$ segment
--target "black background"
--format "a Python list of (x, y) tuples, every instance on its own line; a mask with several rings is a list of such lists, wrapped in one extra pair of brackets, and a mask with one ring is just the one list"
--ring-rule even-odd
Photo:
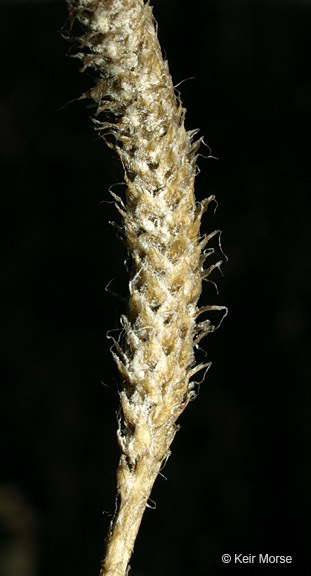
[[(198, 199), (215, 193), (220, 204), (215, 217), (211, 209), (204, 218), (203, 232), (222, 227), (222, 245), (230, 260), (223, 267), (224, 279), (215, 271), (219, 297), (211, 284), (205, 284), (202, 303), (227, 304), (230, 313), (219, 331), (202, 342), (213, 365), (201, 387), (199, 397), (184, 413), (163, 478), (158, 478), (152, 496), (158, 508), (146, 511), (132, 562), (132, 576), (199, 576), (225, 574), (310, 574), (310, 465), (309, 286), (310, 182), (309, 149), (311, 100), (310, 55), (311, 2), (278, 0), (154, 0), (154, 12), (159, 25), (159, 34), (175, 84), (194, 76), (179, 87), (187, 113), (187, 128), (199, 128), (218, 160), (199, 158), (200, 173), (196, 186)], [(118, 379), (105, 332), (118, 328), (123, 306), (106, 288), (124, 296), (127, 290), (126, 252), (108, 221), (119, 220), (108, 192), (109, 185), (123, 181), (119, 162), (92, 130), (92, 109), (75, 99), (93, 83), (91, 72), (80, 75), (78, 62), (65, 56), (70, 48), (59, 33), (66, 20), (65, 2), (1, 2), (1, 220), (1, 380), (0, 397), (1, 439), (0, 530), (0, 576), (96, 576), (115, 499), (115, 471), (119, 453), (115, 437)], [(293, 565), (282, 566), (221, 564), (223, 553), (293, 555)]]

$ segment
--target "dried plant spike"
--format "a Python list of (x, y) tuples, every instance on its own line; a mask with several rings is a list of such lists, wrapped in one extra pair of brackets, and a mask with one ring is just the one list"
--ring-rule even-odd
[[(170, 451), (170, 446), (177, 430), (176, 421), (194, 394), (190, 377), (207, 365), (195, 366), (194, 345), (215, 328), (208, 319), (197, 324), (196, 317), (205, 311), (226, 309), (218, 306), (197, 307), (203, 279), (220, 265), (220, 261), (203, 270), (204, 259), (213, 251), (202, 252), (207, 243), (218, 231), (201, 239), (200, 234), (201, 217), (214, 196), (199, 204), (195, 202), (194, 185), (196, 170), (196, 154), (200, 141), (193, 141), (196, 131), (186, 132), (184, 125), (184, 110), (175, 93), (167, 62), (163, 60), (150, 5), (142, 0), (67, 0), (71, 23), (78, 19), (85, 31), (80, 40), (83, 69), (90, 67), (96, 71), (98, 78), (96, 85), (87, 94), (97, 105), (95, 125), (109, 145), (116, 150), (122, 162), (127, 189), (124, 203), (116, 194), (112, 194), (122, 218), (123, 231), (132, 265), (127, 312), (121, 319), (124, 335), (123, 349), (116, 341), (113, 354), (122, 379), (121, 404), (118, 437), (121, 453), (117, 474), (118, 506), (106, 540), (106, 552), (101, 569), (101, 576), (123, 576), (128, 573), (130, 560), (141, 521), (155, 480)], [(100, 115), (108, 112), (110, 121), (102, 120)]]

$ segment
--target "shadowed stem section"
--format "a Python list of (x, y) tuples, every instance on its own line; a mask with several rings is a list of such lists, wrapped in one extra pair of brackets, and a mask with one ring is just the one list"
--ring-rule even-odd
[(133, 482), (124, 482), (123, 474), (124, 472), (123, 466), (119, 467), (117, 476), (119, 481), (118, 485), (123, 486), (127, 485), (127, 494), (121, 489), (119, 493), (120, 503), (115, 521), (106, 539), (106, 555), (102, 564), (101, 574), (122, 575), (127, 574), (127, 568), (146, 506), (149, 497), (155, 480), (160, 469), (160, 465), (154, 466), (152, 460), (146, 458), (140, 462), (133, 477)]
[(120, 319), (123, 326), (123, 343), (115, 341), (114, 357), (122, 379), (121, 402), (118, 437), (121, 453), (117, 476), (119, 504), (106, 541), (106, 552), (101, 571), (102, 576), (125, 576), (148, 497), (163, 461), (168, 457), (170, 446), (177, 429), (176, 420), (195, 393), (190, 378), (206, 365), (195, 366), (194, 347), (206, 334), (215, 330), (209, 320), (197, 322), (198, 315), (210, 310), (224, 310), (218, 306), (197, 307), (203, 278), (207, 278), (220, 261), (204, 270), (204, 261), (213, 250), (203, 250), (216, 232), (200, 237), (201, 218), (214, 196), (197, 204), (194, 195), (194, 183), (196, 172), (196, 155), (200, 142), (193, 140), (196, 131), (186, 132), (184, 125), (184, 110), (175, 93), (167, 62), (163, 59), (150, 6), (142, 0), (67, 0), (72, 27), (76, 19), (83, 25), (84, 33), (78, 38), (82, 51), (76, 55), (83, 61), (83, 69), (90, 67), (97, 72), (98, 82), (85, 96), (93, 99), (97, 107), (95, 125), (106, 141), (118, 154), (122, 162), (127, 189), (125, 199), (111, 193), (122, 218), (122, 232), (126, 240), (131, 267), (127, 314)]

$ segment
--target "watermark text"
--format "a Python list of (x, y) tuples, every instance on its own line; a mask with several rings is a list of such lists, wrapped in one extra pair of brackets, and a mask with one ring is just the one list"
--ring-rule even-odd
[(293, 561), (293, 557), (290, 555), (282, 555), (260, 554), (255, 555), (249, 554), (237, 553), (232, 555), (228, 554), (223, 554), (221, 559), (224, 564), (233, 563), (237, 565), (240, 564), (291, 564)]

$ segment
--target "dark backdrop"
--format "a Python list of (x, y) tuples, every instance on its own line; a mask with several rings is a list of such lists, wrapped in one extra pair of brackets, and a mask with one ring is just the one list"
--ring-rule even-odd
[[(230, 260), (223, 266), (224, 278), (214, 274), (221, 293), (218, 297), (212, 284), (206, 284), (201, 302), (227, 304), (230, 313), (220, 330), (202, 343), (213, 365), (201, 388), (199, 397), (184, 413), (163, 477), (158, 478), (152, 497), (158, 509), (146, 511), (133, 560), (133, 576), (196, 576), (249, 573), (266, 575), (267, 566), (223, 566), (222, 553), (293, 555), (293, 565), (271, 566), (271, 574), (310, 574), (310, 464), (309, 287), (310, 273), (309, 124), (311, 104), (310, 57), (311, 2), (278, 0), (153, 0), (161, 42), (169, 61), (175, 84), (194, 76), (179, 87), (187, 113), (187, 128), (199, 128), (218, 160), (198, 158), (197, 198), (216, 193), (219, 211), (205, 215), (203, 232), (222, 227), (224, 249)], [(126, 296), (127, 274), (123, 264), (126, 253), (108, 221), (119, 220), (107, 189), (123, 179), (119, 163), (91, 128), (92, 110), (83, 102), (71, 102), (92, 84), (92, 73), (78, 74), (78, 62), (65, 56), (70, 48), (59, 33), (66, 20), (66, 2), (20, 2), (1, 2), (1, 226), (1, 361), (0, 416), (2, 429), (0, 503), (0, 576), (96, 576), (115, 499), (115, 470), (119, 454), (115, 438), (118, 380), (105, 332), (117, 329), (124, 304), (105, 289)]]

